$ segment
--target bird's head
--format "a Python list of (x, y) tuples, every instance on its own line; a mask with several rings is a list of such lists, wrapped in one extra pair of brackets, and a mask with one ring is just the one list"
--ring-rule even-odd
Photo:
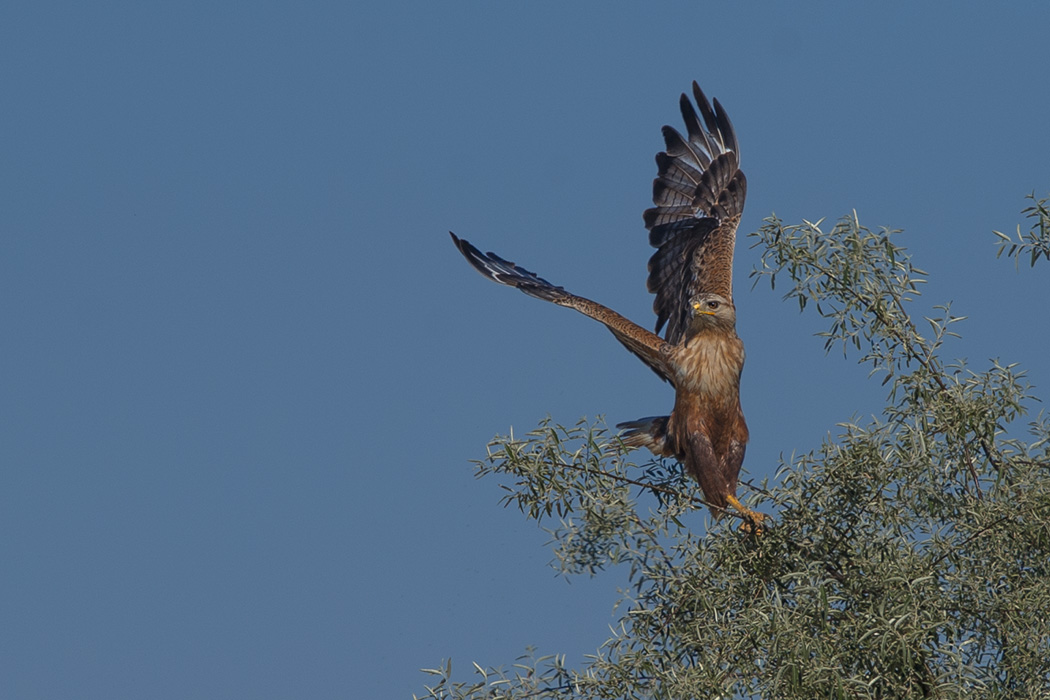
[(717, 294), (711, 293), (701, 293), (694, 296), (689, 300), (690, 325), (695, 331), (703, 328), (720, 327), (731, 329), (735, 328), (736, 315), (735, 307), (731, 301)]

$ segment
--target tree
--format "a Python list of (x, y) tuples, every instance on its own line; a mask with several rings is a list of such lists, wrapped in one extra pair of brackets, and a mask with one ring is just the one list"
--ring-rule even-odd
[[(889, 390), (883, 415), (864, 424), (842, 423), (840, 434), (807, 454), (782, 463), (773, 484), (746, 485), (753, 506), (774, 516), (761, 536), (739, 531), (728, 518), (702, 535), (690, 531), (679, 516), (703, 506), (697, 486), (671, 461), (641, 463), (601, 422), (565, 428), (548, 420), (523, 439), (497, 437), (476, 469), (479, 476), (509, 477), (503, 501), (550, 528), (557, 565), (566, 575), (587, 574), (612, 566), (627, 566), (632, 587), (618, 609), (624, 611), (615, 634), (579, 669), (566, 668), (562, 657), (527, 654), (509, 668), (476, 668), (474, 681), (454, 681), (450, 662), (434, 670), (424, 698), (1035, 698), (1050, 693), (1050, 421), (1041, 415), (1024, 428), (1023, 417), (1031, 400), (1021, 369), (995, 363), (980, 372), (942, 358), (939, 351), (959, 320), (945, 304), (923, 333), (909, 309), (925, 276), (893, 242), (894, 231), (865, 229), (854, 213), (824, 232), (819, 222), (788, 226), (771, 216), (754, 236), (764, 252), (756, 277), (791, 284), (786, 296), (827, 320), (826, 345), (854, 353)], [(1030, 232), (1014, 241), (1000, 233), (1000, 254), (1050, 258), (1048, 199), (1024, 211), (1034, 220)]]

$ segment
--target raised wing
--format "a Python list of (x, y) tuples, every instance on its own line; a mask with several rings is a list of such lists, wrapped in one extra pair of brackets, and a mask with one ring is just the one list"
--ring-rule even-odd
[(668, 363), (667, 358), (670, 346), (659, 336), (632, 322), (609, 308), (585, 298), (574, 295), (527, 270), (493, 253), (483, 253), (467, 241), (459, 238), (450, 232), (455, 245), (471, 265), (487, 278), (499, 283), (517, 288), (528, 295), (576, 310), (604, 324), (623, 345), (666, 381), (672, 382), (673, 371)]
[(681, 95), (680, 105), (687, 132), (686, 138), (669, 125), (662, 128), (667, 150), (657, 155), (658, 174), (653, 186), (654, 207), (645, 211), (644, 218), (651, 245), (658, 249), (649, 262), (648, 290), (656, 295), (653, 307), (657, 316), (656, 333), (667, 324), (666, 340), (675, 345), (681, 341), (687, 325), (689, 298), (701, 292), (717, 293), (732, 302), (732, 266), (736, 231), (746, 198), (746, 180), (739, 168), (739, 148), (733, 128), (720, 103), (714, 99), (714, 110), (695, 81), (692, 87), (699, 115), (686, 94)]

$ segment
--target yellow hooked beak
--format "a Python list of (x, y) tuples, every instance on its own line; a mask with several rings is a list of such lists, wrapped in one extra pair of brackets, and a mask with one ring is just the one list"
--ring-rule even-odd
[(715, 311), (705, 310), (700, 303), (693, 303), (692, 306), (696, 312), (708, 315), (715, 315)]

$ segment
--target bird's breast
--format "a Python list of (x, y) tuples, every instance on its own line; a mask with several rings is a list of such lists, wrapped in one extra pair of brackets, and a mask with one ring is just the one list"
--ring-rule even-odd
[(721, 334), (701, 334), (691, 339), (685, 344), (676, 349), (675, 355), (676, 385), (678, 389), (710, 399), (726, 399), (738, 396), (740, 377), (744, 362), (744, 352), (742, 343), (736, 335), (728, 336)]

